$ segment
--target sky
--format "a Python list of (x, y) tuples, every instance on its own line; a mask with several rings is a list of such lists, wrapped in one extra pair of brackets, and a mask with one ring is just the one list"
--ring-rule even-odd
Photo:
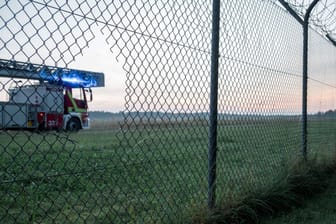
[[(122, 64), (116, 60), (116, 54), (111, 52), (109, 44), (106, 41), (107, 35), (104, 36), (100, 30), (102, 25), (99, 27), (91, 22), (72, 17), (66, 12), (62, 13), (53, 8), (56, 4), (50, 1), (51, 8), (44, 7), (43, 1), (35, 1), (34, 5), (29, 0), (13, 1), (0, 2), (0, 57), (7, 60), (12, 59), (24, 62), (28, 61), (32, 63), (86, 70), (97, 72), (103, 72), (105, 75), (105, 87), (93, 88), (93, 100), (89, 105), (90, 110), (112, 111), (117, 112), (122, 111), (124, 107), (125, 87), (125, 72), (122, 68)], [(8, 83), (7, 79), (0, 78), (3, 88), (10, 88), (12, 84)], [(8, 99), (7, 92), (1, 89), (0, 96), (0, 100), (4, 100)], [(73, 7), (78, 9), (77, 3), (73, 2)], [(63, 4), (62, 0), (56, 3)], [(63, 9), (69, 10), (68, 6)]]
[(110, 51), (110, 48), (106, 42), (103, 35), (97, 35), (95, 39), (91, 42), (89, 47), (83, 51), (83, 55), (78, 56), (75, 61), (71, 63), (69, 67), (74, 68), (78, 68), (90, 71), (103, 72), (105, 76), (105, 87), (92, 88), (93, 94), (93, 101), (89, 105), (90, 110), (108, 111), (117, 112), (122, 111), (124, 107), (124, 100), (126, 85), (126, 72), (122, 68), (121, 62), (118, 62), (115, 54)]
[[(80, 0), (72, 2), (59, 9), (66, 1), (48, 1), (49, 7), (45, 7), (44, 0), (13, 0), (0, 3), (0, 58), (47, 64), (105, 73), (105, 87), (93, 88), (93, 101), (89, 106), (90, 110), (96, 110), (117, 112), (125, 110), (144, 110), (178, 112), (201, 112), (208, 111), (209, 103), (211, 19), (210, 1), (147, 1), (142, 6), (142, 1), (118, 1), (106, 0), (97, 2)], [(302, 34), (301, 26), (282, 9), (270, 1), (247, 0), (243, 1), (223, 1), (221, 17), (219, 107), (222, 112), (281, 114), (300, 113), (301, 107)], [(321, 80), (320, 84), (310, 79), (309, 99), (312, 111), (323, 111), (335, 106), (335, 86), (336, 54), (331, 45), (315, 33), (311, 32), (310, 63), (311, 79)], [(99, 23), (92, 20), (93, 16), (97, 16)]]
[[(83, 54), (76, 57), (75, 61), (71, 62), (68, 67), (72, 69), (77, 69), (98, 72), (103, 72), (105, 76), (105, 86), (92, 88), (93, 96), (93, 101), (89, 103), (89, 111), (105, 111), (118, 112), (123, 110), (124, 105), (126, 74), (122, 68), (122, 64), (116, 60), (116, 55), (111, 52), (109, 47), (104, 38), (103, 35), (97, 35), (88, 48), (84, 49)], [(7, 89), (13, 86), (12, 82), (5, 78), (0, 78), (0, 81), (4, 88)], [(2, 90), (0, 93), (0, 100), (4, 101), (8, 99), (7, 92)], [(25, 80), (20, 80), (24, 83), (25, 83)], [(25, 84), (30, 84), (33, 82), (30, 82)], [(9, 59), (5, 57), (4, 59)]]

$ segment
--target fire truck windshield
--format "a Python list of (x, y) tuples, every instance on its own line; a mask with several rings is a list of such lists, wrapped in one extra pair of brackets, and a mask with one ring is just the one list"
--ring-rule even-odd
[(81, 100), (85, 100), (86, 98), (86, 94), (83, 88), (72, 88), (72, 96), (74, 99)]

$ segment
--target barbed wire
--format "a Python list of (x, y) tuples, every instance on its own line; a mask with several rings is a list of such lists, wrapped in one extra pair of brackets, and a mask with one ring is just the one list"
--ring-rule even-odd
[[(310, 24), (317, 28), (318, 31), (326, 35), (329, 35), (332, 39), (336, 40), (336, 1), (332, 0), (320, 0), (312, 12), (309, 20)], [(300, 16), (304, 17), (306, 11), (310, 5), (313, 1), (314, 0), (287, 0), (287, 2)]]

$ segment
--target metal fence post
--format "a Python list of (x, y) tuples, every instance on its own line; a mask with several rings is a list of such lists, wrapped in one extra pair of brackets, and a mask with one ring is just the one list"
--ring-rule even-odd
[(211, 209), (215, 206), (215, 190), (216, 168), (217, 140), (217, 115), (218, 111), (217, 107), (218, 103), (218, 77), (219, 43), (219, 31), (220, 9), (220, 0), (213, 0), (212, 5), (212, 35), (211, 58), (211, 72), (210, 95), (210, 118), (209, 137), (208, 160), (208, 208)]
[(302, 124), (302, 152), (304, 160), (308, 159), (307, 158), (307, 93), (308, 71), (308, 36), (309, 20), (310, 14), (312, 10), (318, 2), (320, 0), (314, 0), (310, 5), (307, 10), (304, 17), (303, 28), (303, 69), (302, 92)]
[(302, 148), (302, 154), (305, 161), (307, 158), (307, 97), (308, 69), (308, 38), (309, 20), (310, 14), (312, 10), (318, 2), (320, 0), (314, 0), (309, 6), (304, 16), (304, 20), (302, 20), (298, 14), (289, 6), (287, 2), (283, 0), (279, 0), (279, 1), (288, 11), (303, 27), (303, 65), (302, 88), (302, 138), (301, 142)]

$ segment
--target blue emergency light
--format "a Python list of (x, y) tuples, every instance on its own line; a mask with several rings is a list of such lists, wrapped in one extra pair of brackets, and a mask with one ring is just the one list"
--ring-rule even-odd
[(58, 84), (64, 86), (75, 88), (79, 88), (83, 87), (86, 88), (97, 87), (102, 85), (102, 80), (101, 73), (97, 73), (77, 70), (56, 69), (55, 71), (51, 72), (46, 68), (41, 70), (39, 75), (42, 79), (47, 81), (52, 84)]

